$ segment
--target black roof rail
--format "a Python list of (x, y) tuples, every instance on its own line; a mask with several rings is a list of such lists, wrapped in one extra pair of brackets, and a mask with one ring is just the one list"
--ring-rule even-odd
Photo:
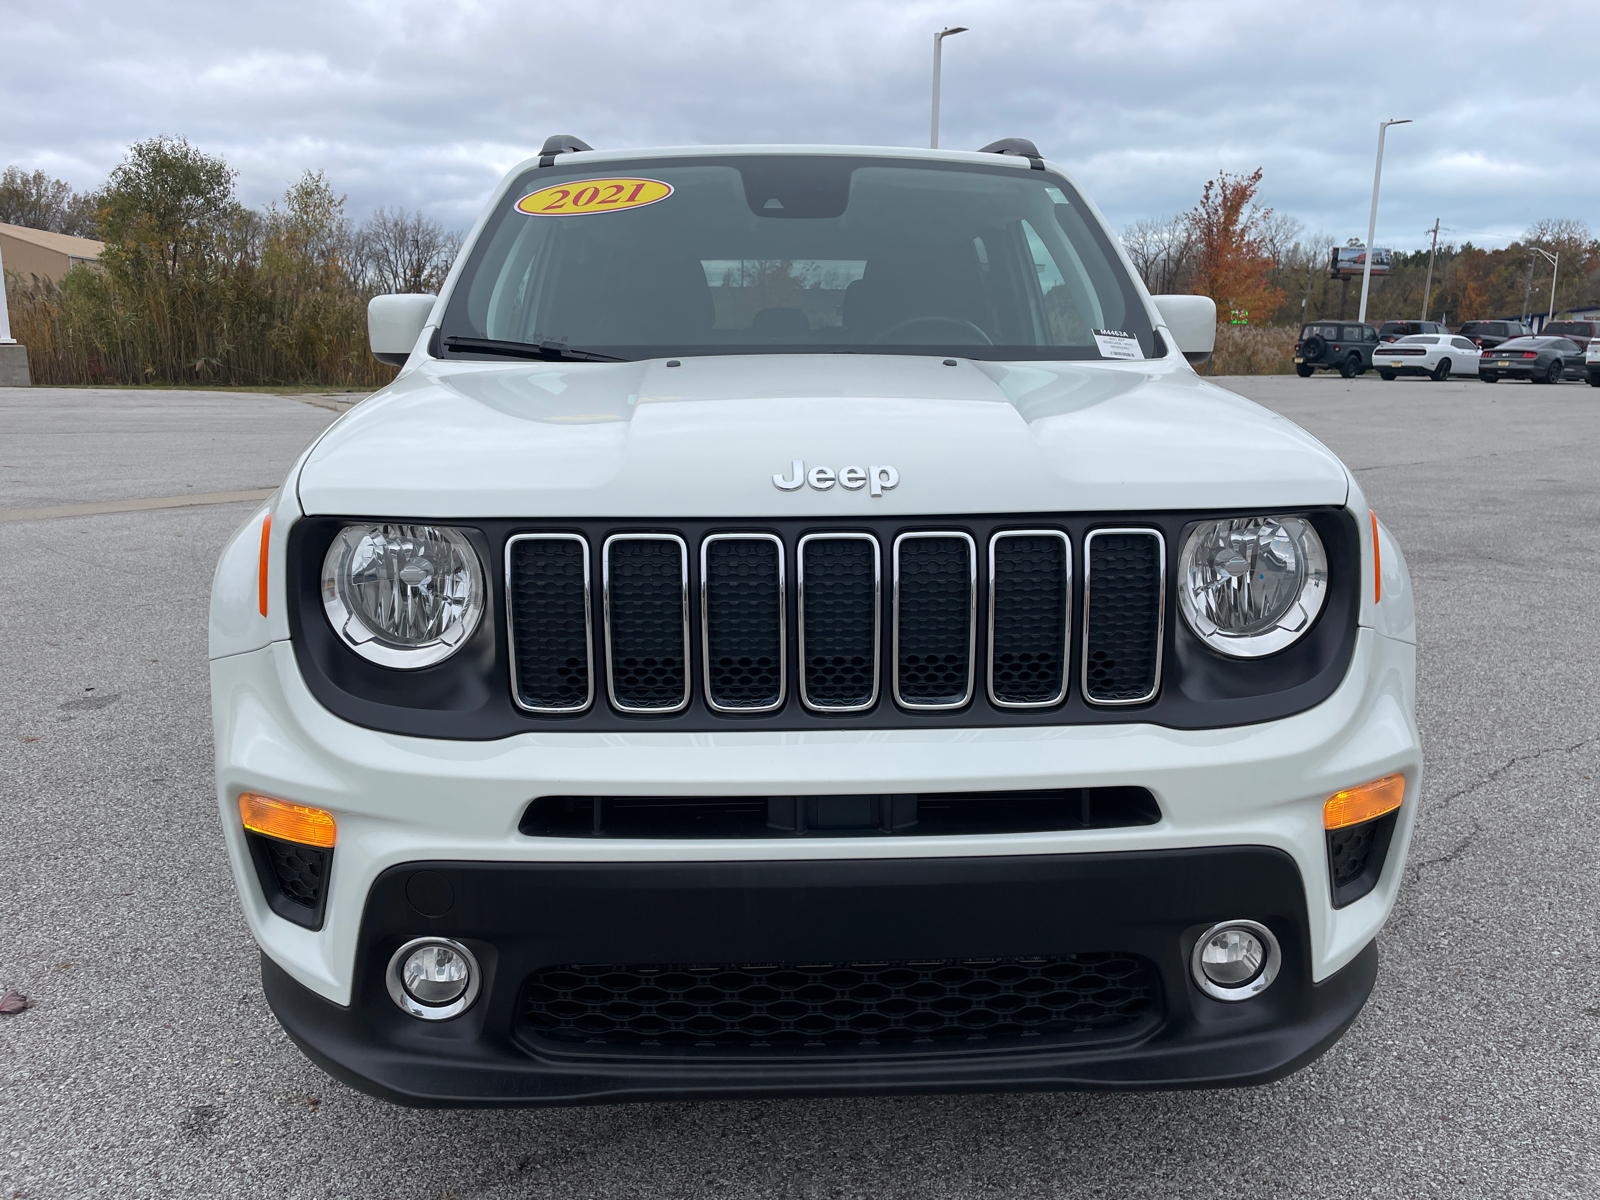
[(568, 152), (592, 151), (593, 147), (572, 135), (559, 134), (548, 137), (540, 152), (539, 168), (552, 166), (557, 155)]
[(1004, 138), (982, 147), (979, 152), (1026, 157), (1030, 160), (1030, 169), (1044, 170), (1043, 158), (1036, 146), (1031, 140), (1022, 138)]

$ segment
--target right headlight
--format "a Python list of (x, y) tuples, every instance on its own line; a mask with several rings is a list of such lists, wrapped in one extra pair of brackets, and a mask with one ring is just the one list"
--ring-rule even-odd
[(325, 555), (321, 580), (324, 608), (330, 624), (347, 646), (366, 659), (388, 668), (413, 669), (438, 663), (453, 654), (477, 628), (485, 605), (485, 580), (477, 554), (463, 532), (449, 527), (398, 523), (349, 525), (339, 532)]
[(1321, 541), (1310, 522), (1300, 517), (1255, 516), (1203, 522), (1192, 530), (1183, 545), (1178, 568), (1179, 603), (1187, 624), (1205, 645), (1233, 658), (1256, 658), (1274, 653), (1293, 644), (1311, 628), (1325, 600), (1327, 588), (1327, 558)]

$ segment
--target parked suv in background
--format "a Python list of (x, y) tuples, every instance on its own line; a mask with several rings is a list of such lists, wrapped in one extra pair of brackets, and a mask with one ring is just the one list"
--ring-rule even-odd
[(1513, 337), (1532, 336), (1532, 329), (1520, 322), (1499, 320), (1467, 321), (1457, 332), (1471, 340), (1482, 349), (1492, 348)]
[(1595, 337), (1590, 341), (1586, 351), (1585, 366), (1588, 383), (1594, 387), (1600, 387), (1600, 337)]
[(1380, 345), (1378, 331), (1371, 325), (1326, 321), (1305, 324), (1294, 349), (1295, 372), (1302, 378), (1310, 377), (1316, 369), (1338, 370), (1343, 378), (1351, 378), (1371, 368), (1373, 351)]
[(1600, 335), (1600, 321), (1584, 319), (1547, 322), (1541, 331), (1541, 336), (1562, 337), (1569, 339), (1585, 350), (1589, 347), (1591, 340)]
[(1378, 328), (1378, 337), (1381, 342), (1390, 343), (1395, 342), (1404, 337), (1423, 334), (1433, 334), (1448, 335), (1449, 331), (1442, 323), (1430, 321), (1386, 321)]

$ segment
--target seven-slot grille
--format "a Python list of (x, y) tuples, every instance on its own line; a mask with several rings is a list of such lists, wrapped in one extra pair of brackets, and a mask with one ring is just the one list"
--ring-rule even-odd
[[(775, 534), (751, 531), (707, 534), (696, 548), (676, 533), (613, 533), (600, 546), (600, 644), (595, 641), (589, 541), (576, 533), (520, 534), (508, 540), (506, 554), (507, 609), (514, 697), (523, 710), (541, 714), (580, 713), (594, 705), (597, 656), (603, 647), (604, 690), (613, 710), (640, 715), (678, 713), (689, 705), (696, 673), (706, 708), (727, 714), (773, 713), (788, 703), (793, 670), (798, 698), (808, 710), (823, 714), (865, 712), (879, 703), (884, 673), (896, 705), (913, 712), (956, 711), (972, 704), (980, 666), (988, 701), (999, 709), (1047, 708), (1066, 700), (1072, 644), (1073, 544), (1068, 534), (1058, 529), (1001, 529), (982, 545), (960, 529), (902, 532), (887, 548), (871, 532), (810, 532), (788, 546)], [(1158, 529), (1096, 529), (1085, 535), (1081, 692), (1096, 705), (1147, 703), (1160, 689), (1166, 546)], [(788, 663), (788, 562), (794, 563), (797, 662)], [(691, 638), (691, 567), (697, 568), (698, 638)], [(986, 642), (978, 644), (980, 574), (985, 588)], [(885, 613), (884, 576), (893, 579)]]

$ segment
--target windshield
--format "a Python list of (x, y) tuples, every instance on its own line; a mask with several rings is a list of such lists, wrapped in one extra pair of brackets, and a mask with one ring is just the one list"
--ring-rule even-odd
[(479, 238), (450, 301), (441, 332), (444, 353), (480, 354), (493, 349), (466, 342), (547, 343), (619, 358), (767, 352), (951, 353), (991, 359), (1150, 358), (1157, 353), (1154, 334), (1136, 290), (1098, 222), (1062, 177), (998, 162), (995, 167), (832, 156), (772, 155), (644, 160), (530, 170), (519, 179)]
[(1400, 344), (1409, 344), (1432, 345), (1438, 344), (1439, 339), (1437, 336), (1425, 335), (1411, 335), (1400, 339)]
[(1591, 332), (1591, 328), (1588, 322), (1551, 322), (1544, 325), (1544, 333), (1552, 335), (1567, 335), (1576, 334), (1587, 337)]

